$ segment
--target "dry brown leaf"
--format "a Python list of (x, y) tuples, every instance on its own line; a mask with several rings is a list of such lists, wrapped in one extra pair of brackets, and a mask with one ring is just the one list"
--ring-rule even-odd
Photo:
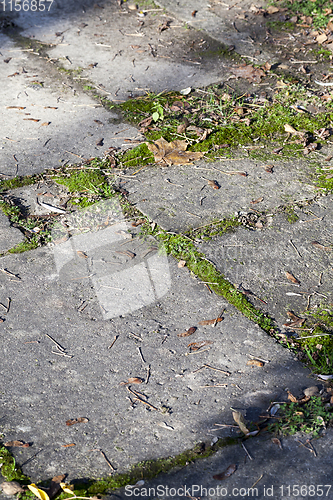
[(262, 66), (263, 70), (268, 71), (271, 69), (272, 66), (267, 60), (266, 63)]
[(288, 398), (291, 402), (295, 403), (299, 403), (301, 404), (305, 403), (309, 401), (311, 397), (309, 396), (304, 396), (303, 398), (299, 399), (298, 399), (294, 396), (293, 395), (290, 391), (286, 391), (288, 392)]
[(207, 181), (209, 186), (213, 187), (213, 189), (219, 189), (220, 187), (218, 183), (214, 180), (209, 180)]
[(51, 124), (51, 122), (44, 122), (40, 125), (43, 126), (47, 126)]
[(132, 384), (141, 384), (143, 381), (143, 379), (136, 377), (130, 377), (132, 378), (128, 378), (128, 383), (130, 384), (134, 383)]
[(271, 440), (273, 444), (274, 444), (278, 445), (281, 450), (282, 450), (282, 448), (281, 441), (277, 438), (272, 438)]
[(253, 200), (249, 203), (253, 204), (256, 204), (262, 202), (264, 199), (264, 197), (260, 197), (260, 198)]
[(323, 34), (318, 35), (316, 39), (316, 40), (319, 44), (323, 44), (328, 38), (326, 34), (322, 33)]
[(54, 110), (58, 109), (58, 107), (48, 106), (44, 106), (44, 109), (54, 109)]
[(279, 12), (280, 9), (272, 5), (271, 5), (267, 7), (266, 12), (269, 14), (273, 14)]
[(77, 253), (78, 257), (86, 259), (88, 258), (88, 256), (85, 252), (78, 250), (77, 249)]
[(224, 480), (229, 477), (235, 472), (237, 468), (236, 464), (231, 464), (224, 472), (213, 476), (213, 479), (220, 480)]
[(133, 259), (136, 255), (136, 254), (128, 250), (124, 250), (126, 251), (118, 251), (114, 252), (117, 253), (121, 254), (126, 255), (131, 259)]
[(17, 494), (18, 493), (22, 493), (25, 491), (19, 483), (15, 481), (5, 481), (1, 483), (0, 487), (1, 487), (4, 494), (7, 495), (12, 496)]
[(75, 443), (69, 443), (71, 444), (60, 445), (65, 448), (76, 446)]
[(132, 223), (131, 225), (132, 227), (136, 227), (145, 223), (146, 222), (145, 219), (138, 219), (138, 220)]
[(247, 362), (247, 365), (254, 366), (263, 367), (264, 365), (265, 364), (261, 361), (254, 359), (252, 359)]
[(190, 347), (190, 350), (193, 351), (197, 351), (201, 348), (207, 345), (213, 344), (215, 342), (213, 341), (206, 340), (202, 341), (189, 343), (187, 347)]
[(310, 243), (314, 246), (314, 247), (319, 249), (322, 250), (330, 250), (330, 248), (319, 243), (320, 242), (314, 241)]
[(39, 122), (40, 120), (41, 119), (27, 118), (23, 118), (23, 120), (28, 121)]
[(7, 106), (6, 109), (18, 109), (22, 110), (26, 108), (22, 106), (21, 106)]
[(242, 66), (229, 68), (235, 77), (245, 78), (250, 82), (260, 83), (261, 79), (265, 75), (264, 71), (258, 68), (255, 68), (251, 65), (246, 65)]
[(185, 332), (181, 333), (176, 336), (181, 337), (186, 337), (191, 335), (194, 334), (197, 329), (197, 327), (191, 327)]
[(300, 281), (296, 278), (291, 273), (287, 271), (286, 273), (285, 271), (286, 276), (288, 280), (295, 284), (300, 285)]
[(13, 440), (14, 441), (10, 441), (3, 444), (6, 446), (11, 447), (24, 447), (26, 448), (30, 446), (29, 443), (24, 443), (23, 441)]
[(77, 423), (86, 423), (90, 420), (87, 418), (83, 417), (79, 417), (76, 419), (70, 419), (66, 421), (66, 425), (69, 426), (71, 426)]
[(286, 132), (291, 134), (295, 134), (297, 135), (298, 133), (293, 127), (288, 124), (286, 124), (285, 123), (284, 128)]
[(214, 319), (208, 320), (204, 320), (199, 322), (198, 324), (202, 326), (211, 325), (212, 325), (219, 322), (223, 321), (223, 318), (221, 317), (219, 317)]
[(186, 261), (184, 260), (180, 260), (178, 263), (178, 268), (182, 268), (186, 266)]
[(184, 121), (182, 124), (181, 122), (181, 124), (177, 126), (177, 132), (178, 134), (182, 134), (186, 131), (187, 125)]
[(184, 140), (176, 140), (169, 143), (162, 137), (156, 141), (152, 143), (146, 143), (149, 150), (153, 153), (156, 163), (160, 163), (163, 165), (175, 165), (192, 164), (192, 162), (201, 158), (204, 154), (204, 152), (188, 152), (186, 151), (188, 143)]
[(243, 434), (247, 435), (250, 431), (247, 429), (244, 417), (239, 411), (233, 411), (232, 414), (234, 421), (236, 422)]
[(61, 474), (63, 475), (59, 475), (52, 478), (50, 485), (47, 492), (50, 499), (51, 500), (60, 492), (61, 488), (60, 483), (63, 482), (66, 476), (65, 474)]

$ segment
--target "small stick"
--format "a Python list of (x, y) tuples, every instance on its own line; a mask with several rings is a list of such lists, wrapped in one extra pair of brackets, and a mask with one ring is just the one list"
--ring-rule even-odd
[(24, 342), (24, 344), (36, 343), (40, 343), (41, 342), (35, 340), (33, 341)]
[(10, 276), (17, 278), (19, 280), (20, 280), (22, 279), (18, 276), (10, 272), (6, 269), (4, 268), (0, 268), (1, 271)]
[(294, 244), (290, 238), (289, 242), (292, 246), (299, 256), (301, 259), (302, 257), (302, 256)]
[[(227, 424), (219, 424), (215, 423), (214, 425), (216, 426), (223, 427), (235, 428), (239, 428), (239, 426)], [(217, 428), (216, 430), (218, 430)]]
[(251, 489), (263, 478), (263, 474), (261, 474), (261, 475), (258, 479), (251, 487)]
[(251, 456), (243, 443), (241, 443), (241, 444), (249, 459), (252, 461), (253, 459)]
[(71, 358), (73, 358), (73, 355), (68, 355), (67, 353), (63, 352), (57, 352), (51, 351), (51, 353), (61, 356)]
[(269, 363), (271, 361), (269, 360), (263, 359), (258, 357), (255, 355), (253, 355), (249, 353), (249, 356), (265, 363)]
[(166, 336), (165, 334), (161, 344), (163, 344), (166, 340), (168, 336), (168, 334), (166, 334)]
[(199, 350), (191, 352), (189, 352), (185, 353), (185, 356), (196, 354), (199, 354), (210, 350), (210, 348), (206, 348), (208, 349)]
[(10, 309), (11, 300), (8, 296), (7, 298), (7, 302), (8, 301), (6, 313), (8, 313)]
[(170, 179), (166, 179), (168, 178), (164, 179), (165, 181), (172, 185), (180, 187), (184, 188), (183, 187), (185, 186), (178, 184), (176, 184), (170, 181)]
[(109, 349), (111, 349), (115, 343), (117, 339), (119, 336), (120, 335), (115, 335), (114, 338), (113, 342), (111, 344), (108, 348)]
[(129, 335), (133, 336), (135, 338), (141, 341), (143, 341), (143, 339), (137, 335), (130, 332), (129, 331)]
[(319, 279), (318, 286), (322, 285), (322, 280), (323, 272), (321, 272)]
[(209, 366), (211, 365), (204, 364), (204, 367), (207, 368), (220, 372), (228, 376), (232, 375), (231, 374), (231, 372), (226, 371), (213, 367)]
[(142, 352), (140, 347), (138, 346), (137, 348), (140, 356), (143, 363), (145, 363), (145, 360), (144, 360)]
[(202, 217), (196, 214), (194, 214), (186, 210), (185, 212), (189, 214), (198, 218), (200, 218)]
[(67, 350), (64, 348), (49, 335), (47, 334), (45, 334), (57, 347), (61, 352), (65, 352)]
[(317, 454), (312, 444), (308, 438), (306, 441), (306, 442), (311, 448), (313, 453), (316, 458), (317, 456)]
[(97, 448), (99, 449), (93, 449), (88, 451), (99, 451), (102, 455), (108, 464), (110, 468), (111, 468), (113, 472), (116, 470), (112, 465), (108, 459), (105, 454), (102, 450), (103, 449)]
[(147, 368), (147, 373), (145, 381), (145, 384), (149, 384), (148, 383), (150, 376), (150, 370), (151, 366), (149, 364)]
[(73, 155), (85, 161), (86, 161), (88, 160), (80, 155), (78, 155), (69, 151), (65, 150), (65, 152)]
[(145, 401), (136, 394), (131, 388), (127, 386), (127, 389), (130, 393), (136, 397), (136, 399), (144, 404), (157, 411), (159, 410), (148, 402), (146, 401)]
[(307, 305), (305, 311), (308, 311), (310, 308), (310, 304), (311, 296), (313, 296), (313, 294), (309, 294), (308, 296)]
[(210, 385), (200, 386), (200, 388), (207, 388), (222, 387), (227, 387), (227, 384), (217, 384), (213, 385)]
[(212, 323), (212, 327), (215, 327), (218, 321), (218, 319), (222, 318), (222, 316), (225, 310), (225, 308), (223, 308), (223, 309), (219, 316), (217, 316), (213, 324)]

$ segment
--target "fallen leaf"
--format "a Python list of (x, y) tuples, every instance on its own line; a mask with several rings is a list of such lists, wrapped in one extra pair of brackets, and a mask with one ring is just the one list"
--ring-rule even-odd
[(27, 121), (31, 121), (38, 122), (40, 121), (40, 119), (28, 118), (23, 118), (23, 120)]
[(18, 109), (22, 110), (27, 108), (26, 107), (20, 106), (7, 106), (6, 109)]
[(58, 109), (58, 107), (48, 106), (44, 106), (44, 109), (54, 109), (54, 110)]
[(213, 341), (206, 340), (202, 341), (189, 343), (187, 347), (190, 347), (190, 350), (193, 351), (197, 351), (201, 348), (207, 345), (213, 344), (215, 342)]
[(281, 441), (277, 438), (272, 438), (271, 440), (273, 444), (274, 444), (278, 445), (281, 450), (282, 450), (282, 448)]
[(293, 127), (288, 124), (286, 124), (285, 123), (284, 128), (287, 133), (295, 134), (299, 134), (298, 133)]
[(19, 72), (16, 72), (12, 74), (7, 76), (8, 77), (13, 77), (19, 75)]
[(25, 491), (24, 490), (20, 484), (18, 482), (14, 481), (5, 481), (0, 484), (0, 486), (4, 494), (11, 496), (15, 495), (18, 493), (22, 493)]
[(247, 365), (254, 366), (263, 367), (264, 365), (264, 363), (258, 360), (252, 359), (247, 362)]
[(215, 324), (215, 323), (223, 321), (223, 318), (221, 317), (219, 317), (214, 319), (208, 320), (204, 320), (199, 322), (198, 324), (202, 326), (211, 325)]
[(319, 44), (323, 44), (328, 38), (326, 34), (322, 33), (323, 34), (318, 35), (316, 39), (316, 40)]
[(218, 183), (214, 180), (208, 180), (207, 182), (209, 186), (213, 187), (213, 189), (219, 189), (220, 187)]
[(138, 220), (132, 223), (131, 225), (132, 227), (136, 227), (145, 223), (146, 222), (145, 219), (138, 219)]
[(60, 445), (65, 448), (76, 446), (75, 445), (75, 443), (69, 443), (71, 444)]
[(186, 266), (186, 261), (184, 260), (180, 260), (178, 263), (178, 268), (182, 268)]
[(86, 259), (88, 258), (88, 256), (85, 252), (78, 250), (77, 249), (77, 253), (78, 257)]
[(61, 489), (60, 484), (65, 478), (66, 477), (65, 474), (61, 474), (63, 475), (59, 475), (52, 478), (50, 485), (48, 489), (48, 494), (50, 498), (51, 499), (57, 495)]
[(72, 485), (68, 483), (61, 482), (60, 485), (60, 486), (64, 492), (68, 493), (72, 495), (73, 495), (74, 485)]
[(93, 121), (99, 125), (103, 125), (103, 122), (97, 119), (93, 119), (95, 120)]
[(177, 132), (178, 134), (182, 134), (186, 131), (187, 125), (186, 123), (181, 123), (181, 124), (177, 126)]
[(71, 426), (77, 423), (86, 423), (90, 420), (84, 417), (80, 417), (76, 419), (70, 419), (66, 421), (66, 425), (69, 426)]
[(136, 254), (128, 250), (124, 250), (126, 251), (116, 251), (115, 253), (126, 255), (131, 259), (133, 259), (136, 255)]
[(51, 122), (44, 122), (40, 125), (43, 126), (47, 126), (51, 124)]
[(181, 337), (186, 337), (191, 335), (194, 334), (197, 329), (197, 327), (191, 327), (185, 332), (181, 333), (176, 336)]
[(322, 250), (330, 250), (330, 248), (321, 244), (317, 241), (314, 241), (310, 243), (314, 246), (314, 247), (319, 249)]
[(213, 476), (213, 479), (220, 480), (224, 480), (229, 477), (235, 472), (237, 468), (236, 464), (231, 464), (224, 472)]
[(30, 446), (29, 443), (24, 443), (23, 441), (13, 440), (15, 441), (11, 441), (4, 443), (4, 446), (13, 447), (24, 447), (26, 448)]
[(287, 316), (293, 321), (297, 321), (301, 319), (301, 318), (297, 316), (291, 311), (287, 311)]
[(250, 431), (247, 429), (244, 417), (239, 411), (233, 411), (232, 414), (234, 421), (236, 422), (243, 434), (247, 435)]
[(264, 168), (266, 172), (271, 173), (273, 173), (274, 166), (272, 165), (266, 165)]
[(288, 280), (295, 284), (300, 285), (300, 281), (296, 278), (291, 273), (287, 271), (286, 273), (285, 271), (286, 276)]
[(36, 496), (41, 500), (49, 500), (49, 498), (48, 494), (44, 491), (38, 488), (37, 487), (33, 482), (32, 484), (28, 485), (28, 487), (32, 493)]
[(101, 138), (97, 140), (96, 143), (97, 146), (103, 146), (104, 144), (104, 138)]
[(269, 71), (271, 69), (272, 65), (267, 61), (266, 62), (262, 67), (265, 71)]
[(192, 162), (201, 158), (204, 154), (204, 152), (185, 152), (188, 144), (185, 140), (176, 140), (169, 143), (162, 137), (156, 141), (152, 143), (146, 143), (149, 150), (153, 153), (154, 157), (156, 163), (160, 163), (163, 165), (175, 165), (192, 164)]
[(188, 95), (191, 91), (192, 90), (191, 87), (188, 87), (183, 89), (180, 91), (181, 96), (182, 95)]
[(319, 388), (316, 386), (312, 386), (303, 390), (304, 395), (307, 396), (313, 396), (319, 393)]
[(10, 57), (3, 60), (7, 65), (9, 63), (12, 58)]
[(192, 11), (191, 16), (194, 17), (195, 17), (198, 11), (197, 10), (193, 10), (195, 11)]
[(264, 197), (260, 197), (260, 198), (253, 200), (249, 203), (253, 204), (256, 204), (262, 202), (264, 199)]
[(131, 383), (136, 384), (141, 384), (143, 381), (143, 379), (136, 377), (131, 377), (133, 378), (128, 378), (128, 383), (131, 384)]
[(255, 68), (251, 65), (246, 65), (242, 66), (229, 68), (233, 75), (237, 77), (238, 78), (245, 78), (250, 82), (260, 83), (261, 79), (265, 75), (264, 71), (258, 68)]
[(273, 14), (279, 12), (280, 9), (272, 5), (271, 5), (267, 7), (266, 12), (269, 14)]
[(143, 127), (143, 128), (147, 127), (152, 123), (153, 119), (151, 116), (149, 117), (148, 117), (143, 120), (138, 124), (140, 126), (138, 127)]
[(312, 143), (310, 144), (304, 148), (303, 153), (306, 155), (313, 151), (315, 151), (318, 147), (318, 143)]

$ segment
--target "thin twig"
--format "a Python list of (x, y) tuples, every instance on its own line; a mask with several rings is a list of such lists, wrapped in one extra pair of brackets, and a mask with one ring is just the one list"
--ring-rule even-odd
[(301, 259), (302, 257), (302, 256), (294, 244), (290, 238), (289, 242), (292, 246), (299, 256)]
[(220, 372), (228, 376), (232, 375), (231, 374), (231, 372), (230, 372), (216, 368), (206, 364), (204, 364), (204, 367), (207, 368), (212, 369), (212, 370)]
[(243, 443), (241, 443), (241, 444), (249, 459), (252, 461), (253, 459), (251, 456)]
[(50, 335), (46, 334), (45, 334), (57, 347), (61, 352), (65, 352), (67, 350), (61, 346), (58, 342), (53, 339)]
[(108, 346), (108, 349), (111, 349), (115, 343), (117, 339), (119, 336), (120, 335), (116, 335), (115, 334), (114, 339), (110, 346)]
[(127, 385), (127, 390), (133, 395), (134, 395), (136, 399), (144, 404), (157, 411), (159, 410), (148, 402), (146, 401), (145, 401), (140, 397), (128, 386)]
[(146, 377), (145, 382), (145, 384), (149, 384), (148, 383), (150, 376), (150, 370), (151, 366), (149, 365), (148, 364)]
[(145, 364), (145, 360), (144, 360), (142, 352), (140, 347), (138, 346), (137, 348), (140, 356), (143, 363)]

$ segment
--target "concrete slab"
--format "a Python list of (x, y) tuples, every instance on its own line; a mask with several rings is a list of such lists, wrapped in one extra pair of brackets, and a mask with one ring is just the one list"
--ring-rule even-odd
[[(141, 210), (161, 225), (165, 229), (180, 232), (192, 227), (197, 227), (216, 219), (232, 216), (241, 211), (249, 212), (254, 207), (260, 210), (275, 210), (278, 206), (303, 200), (312, 200), (316, 194), (316, 189), (307, 182), (312, 171), (305, 161), (280, 162), (272, 161), (274, 168), (273, 174), (264, 170), (265, 163), (246, 159), (209, 162), (199, 161), (194, 166), (147, 167), (137, 174), (136, 178), (140, 183), (129, 180), (126, 184), (126, 188), (130, 193), (129, 199)], [(216, 180), (221, 189), (213, 189), (206, 180)], [(227, 175), (236, 171), (246, 173), (246, 177), (239, 175)], [(263, 197), (263, 201), (254, 205), (251, 202)]]
[[(286, 399), (286, 387), (295, 393), (312, 384), (308, 371), (285, 349), (218, 297), (210, 295), (205, 287), (192, 278), (186, 268), (179, 270), (173, 260), (167, 259), (170, 284), (163, 293), (128, 313), (128, 300), (115, 295), (120, 283), (117, 279), (115, 267), (106, 263), (117, 248), (139, 254), (146, 247), (135, 239), (124, 246), (122, 239), (91, 249), (81, 238), (72, 253), (72, 260), (59, 267), (53, 249), (45, 248), (1, 258), (1, 267), (19, 276), (22, 280), (11, 281), (8, 275), (1, 274), (2, 296), (11, 298), (11, 307), (2, 324), (3, 372), (6, 376), (2, 384), (1, 407), (1, 431), (5, 440), (19, 439), (34, 443), (32, 447), (13, 453), (22, 465), (38, 450), (38, 455), (23, 466), (24, 472), (39, 481), (65, 470), (71, 478), (100, 476), (109, 472), (102, 458), (89, 450), (101, 447), (120, 472), (137, 461), (175, 454), (207, 437), (213, 422), (229, 419), (230, 406), (247, 411), (248, 418), (255, 418), (271, 400)], [(151, 373), (147, 384), (130, 386), (147, 396), (148, 402), (158, 409), (150, 409), (144, 404), (129, 402), (127, 386), (119, 385), (130, 377), (146, 379), (148, 365)], [(119, 254), (125, 274), (133, 277), (132, 292), (139, 288), (143, 298), (145, 282), (135, 268), (138, 264)], [(224, 320), (215, 327), (199, 327), (198, 321), (215, 317), (225, 308)], [(105, 321), (105, 299), (118, 305), (117, 315)], [(203, 340), (213, 341), (206, 348), (191, 354), (187, 344)], [(247, 366), (247, 362), (254, 355), (270, 361), (262, 368)], [(68, 427), (65, 423), (69, 418), (88, 417), (89, 423)], [(176, 335), (198, 325), (198, 330), (189, 338), (180, 338)], [(208, 369), (197, 370), (205, 364), (230, 372), (230, 376)], [(47, 335), (56, 340), (70, 357), (64, 357)], [(89, 278), (89, 261), (95, 259), (95, 277)], [(109, 282), (98, 283), (98, 276), (110, 276)], [(104, 285), (105, 296), (101, 296), (98, 285)], [(81, 258), (75, 249), (85, 253), (89, 258)], [(68, 443), (75, 443), (74, 447), (62, 448)], [(116, 335), (118, 340), (109, 350)], [(94, 238), (95, 246), (102, 240)], [(141, 265), (148, 256), (141, 258)]]
[(3, 253), (15, 246), (24, 240), (23, 234), (17, 229), (11, 226), (9, 222), (7, 217), (0, 210), (0, 253)]
[[(277, 320), (280, 327), (287, 321), (286, 310), (293, 310), (298, 313), (306, 309), (308, 301), (308, 295), (314, 293), (311, 299), (311, 306), (323, 302), (332, 303), (332, 293), (331, 284), (333, 276), (332, 263), (332, 196), (320, 198), (315, 204), (295, 211), (299, 217), (298, 221), (292, 224), (288, 222), (286, 216), (279, 215), (274, 217), (270, 227), (259, 231), (250, 231), (244, 228), (240, 228), (232, 234), (226, 234), (221, 237), (217, 237), (209, 243), (201, 243), (198, 247), (213, 261), (228, 280), (238, 285), (242, 283), (245, 289), (249, 289), (256, 295), (267, 302), (267, 306), (257, 300), (252, 299), (256, 306), (268, 312)], [(290, 282), (285, 275), (286, 271), (291, 272), (300, 282), (299, 286)]]

